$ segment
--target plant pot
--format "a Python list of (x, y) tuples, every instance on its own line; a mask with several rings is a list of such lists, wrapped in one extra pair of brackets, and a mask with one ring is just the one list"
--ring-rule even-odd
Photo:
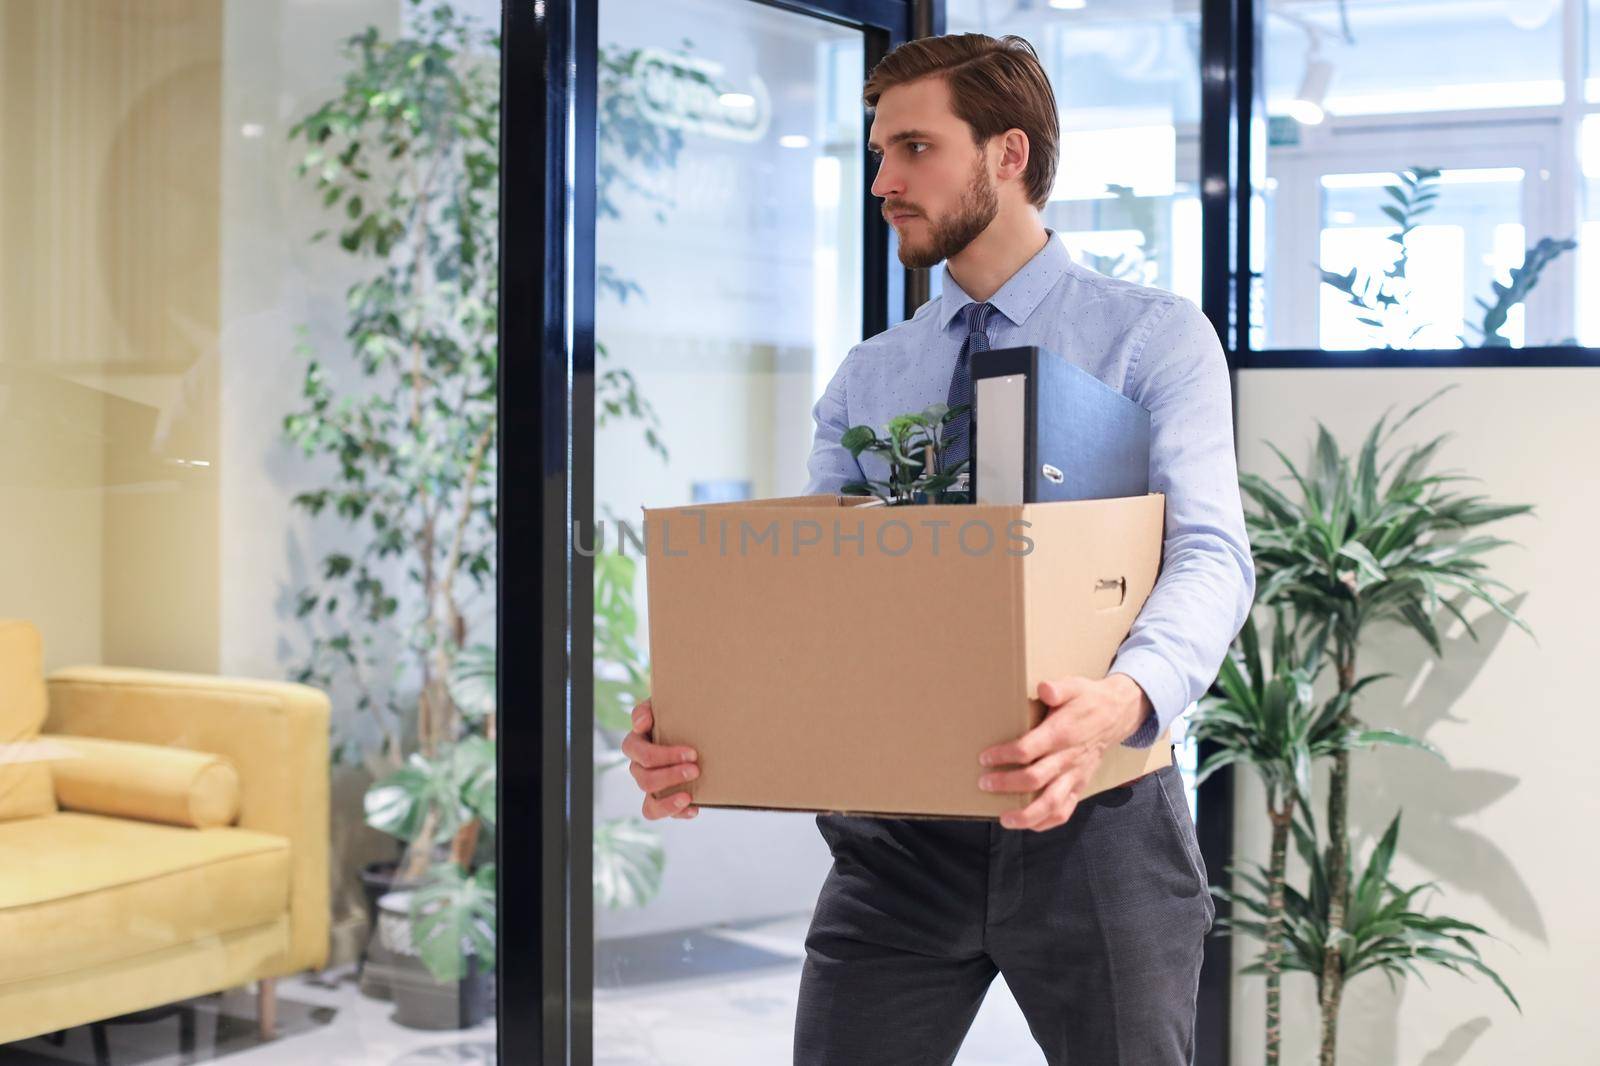
[(360, 873), (368, 922), (366, 939), (358, 964), (357, 975), (361, 992), (371, 998), (387, 1000), (391, 998), (390, 980), (397, 960), (378, 941), (378, 900), (384, 895), (394, 890), (415, 887), (415, 882), (401, 882), (395, 877), (400, 865), (396, 859), (365, 864)]
[(398, 891), (380, 897), (376, 945), (389, 959), (389, 986), (395, 1006), (394, 1020), (405, 1027), (428, 1030), (452, 1030), (472, 1027), (491, 1015), (495, 1007), (494, 973), (482, 968), (476, 955), (468, 955), (466, 975), (458, 981), (442, 982), (435, 979), (412, 944), (411, 931), (410, 892)]

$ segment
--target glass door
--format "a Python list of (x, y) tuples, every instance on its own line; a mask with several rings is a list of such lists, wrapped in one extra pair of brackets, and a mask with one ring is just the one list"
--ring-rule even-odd
[(630, 709), (650, 692), (644, 566), (635, 545), (618, 540), (622, 524), (642, 535), (640, 508), (800, 494), (813, 432), (811, 406), (852, 345), (889, 325), (868, 320), (887, 300), (887, 229), (867, 193), (862, 87), (868, 67), (905, 27), (874, 24), (866, 13), (736, 0), (600, 0), (595, 137), (593, 492), (597, 539), (584, 530), (579, 543), (593, 548), (593, 872), (594, 1062), (622, 1066), (789, 1061), (806, 926), (831, 859), (811, 814), (708, 810), (695, 818), (648, 821), (619, 745), (631, 725)]

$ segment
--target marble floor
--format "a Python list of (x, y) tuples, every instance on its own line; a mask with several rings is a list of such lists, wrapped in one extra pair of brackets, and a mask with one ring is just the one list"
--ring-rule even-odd
[[(602, 943), (596, 953), (595, 1066), (784, 1066), (790, 1061), (792, 1029), (808, 914)], [(393, 1004), (361, 995), (352, 966), (279, 982), (280, 1035), (271, 1042), (260, 1042), (254, 1026), (254, 998), (246, 990), (194, 1000), (196, 1047), (192, 1057), (179, 1055), (177, 1018), (107, 1028), (112, 1066), (160, 1066), (219, 1061), (235, 1066), (435, 1066), (494, 1063), (494, 1022), (457, 1033), (407, 1030), (392, 1020)], [(1043, 1059), (1002, 979), (996, 979), (962, 1048), (956, 1066), (1042, 1066)], [(0, 1066), (53, 1066), (95, 1063), (88, 1028), (67, 1031), (58, 1047), (43, 1037), (0, 1047)]]

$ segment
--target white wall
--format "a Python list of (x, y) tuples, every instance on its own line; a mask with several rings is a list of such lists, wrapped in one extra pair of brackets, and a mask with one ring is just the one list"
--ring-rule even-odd
[[(1442, 970), (1429, 972), (1429, 987), (1407, 979), (1392, 993), (1382, 975), (1364, 974), (1349, 985), (1341, 1025), (1341, 1066), (1496, 1066), (1508, 1062), (1571, 1066), (1594, 1062), (1600, 1023), (1592, 1006), (1593, 966), (1600, 957), (1600, 914), (1592, 903), (1600, 862), (1592, 846), (1600, 800), (1592, 740), (1598, 703), (1591, 677), (1600, 646), (1594, 615), (1600, 584), (1593, 562), (1600, 508), (1600, 481), (1593, 469), (1600, 445), (1592, 413), (1600, 400), (1600, 370), (1511, 368), (1467, 370), (1262, 370), (1241, 372), (1237, 381), (1241, 468), (1276, 477), (1282, 469), (1262, 441), (1271, 440), (1298, 462), (1306, 455), (1319, 417), (1350, 451), (1389, 404), (1402, 412), (1445, 384), (1458, 384), (1402, 432), (1403, 443), (1451, 431), (1437, 463), (1483, 479), (1463, 486), (1497, 501), (1533, 503), (1536, 516), (1507, 520), (1491, 531), (1522, 545), (1487, 555), (1492, 574), (1512, 586), (1538, 642), (1493, 617), (1475, 624), (1482, 642), (1448, 627), (1446, 655), (1436, 661), (1410, 632), (1391, 627), (1373, 633), (1359, 663), (1361, 673), (1391, 671), (1399, 676), (1373, 686), (1359, 711), (1372, 722), (1426, 737), (1448, 757), (1448, 767), (1422, 754), (1391, 750), (1355, 756), (1352, 821), (1362, 862), (1398, 807), (1405, 810), (1395, 876), (1403, 883), (1438, 881), (1426, 909), (1477, 923), (1501, 939), (1482, 943), (1486, 962), (1503, 976), (1524, 1005), (1520, 1016), (1486, 980), (1467, 981)], [(1285, 979), (1285, 1062), (1312, 1062), (1318, 1022), (1312, 978), (1292, 974)], [(1262, 978), (1236, 978), (1233, 1062), (1242, 1066), (1262, 1062)], [(1239, 860), (1266, 861), (1267, 837), (1259, 784), (1242, 773), (1236, 821)], [(1241, 940), (1234, 949), (1240, 965), (1255, 955), (1258, 944)]]

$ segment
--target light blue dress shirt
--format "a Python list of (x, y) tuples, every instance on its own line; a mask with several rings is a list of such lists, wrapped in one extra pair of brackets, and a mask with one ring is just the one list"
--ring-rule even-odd
[[(1038, 344), (1060, 354), (1148, 409), (1151, 415), (1150, 491), (1165, 493), (1165, 534), (1162, 565), (1156, 584), (1109, 668), (1136, 680), (1151, 700), (1153, 711), (1124, 745), (1144, 748), (1206, 692), (1254, 600), (1255, 577), (1242, 511), (1235, 459), (1231, 386), (1224, 355), (1214, 329), (1194, 303), (1170, 292), (1107, 277), (1077, 263), (1052, 230), (1047, 243), (989, 299), (998, 313), (989, 315), (986, 330), (993, 348)], [(815, 429), (806, 493), (832, 493), (853, 479), (887, 480), (887, 463), (871, 453), (860, 464), (838, 442), (848, 427), (865, 424), (882, 433), (891, 418), (945, 401), (966, 320), (960, 309), (973, 302), (944, 267), (941, 295), (922, 305), (911, 318), (853, 347), (812, 408)]]

